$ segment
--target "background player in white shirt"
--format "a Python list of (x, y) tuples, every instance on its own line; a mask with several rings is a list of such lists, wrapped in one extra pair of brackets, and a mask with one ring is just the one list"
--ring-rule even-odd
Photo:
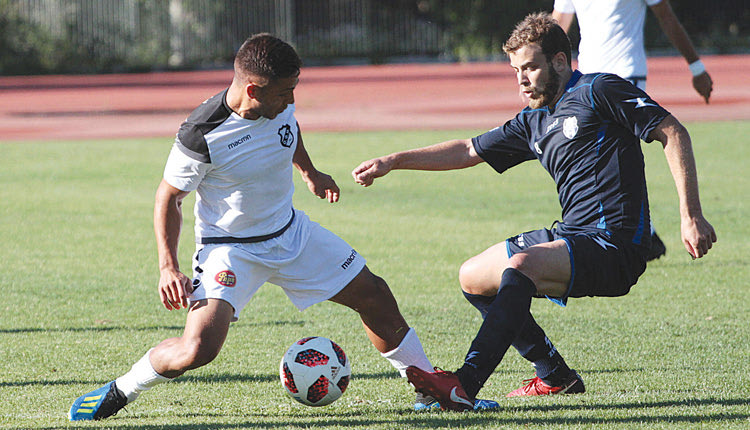
[[(552, 17), (556, 19), (565, 32), (569, 32), (574, 18), (577, 18), (581, 37), (578, 58), (578, 68), (583, 74), (602, 72), (613, 73), (629, 81), (641, 89), (646, 91), (647, 64), (644, 43), (644, 28), (647, 6), (652, 10), (665, 34), (686, 60), (693, 76), (692, 81), (695, 89), (708, 104), (712, 90), (713, 82), (700, 59), (687, 33), (672, 10), (668, 0), (555, 0)], [(665, 254), (667, 249), (651, 225), (652, 245), (648, 259), (653, 260)]]
[[(219, 354), (231, 324), (261, 285), (268, 281), (280, 286), (299, 310), (326, 300), (344, 305), (359, 313), (367, 335), (378, 351), (404, 376), (406, 368), (413, 365), (429, 371), (433, 369), (414, 330), (407, 325), (386, 282), (369, 271), (362, 256), (341, 239), (292, 207), (294, 165), (313, 194), (332, 203), (339, 200), (339, 188), (330, 176), (317, 170), (305, 150), (294, 114), (294, 90), (298, 82), (301, 60), (291, 46), (267, 33), (249, 37), (236, 54), (232, 86), (209, 99), (195, 109), (180, 128), (156, 194), (154, 221), (160, 269), (159, 292), (162, 303), (169, 310), (189, 308), (183, 336), (164, 340), (146, 353), (126, 374), (75, 401), (68, 414), (72, 421), (106, 418), (113, 415), (142, 392), (210, 362)], [(177, 253), (182, 221), (181, 202), (192, 191), (196, 191), (196, 248), (192, 281), (180, 270)], [(418, 395), (415, 407), (433, 405), (435, 400)]]
[(686, 60), (693, 75), (693, 86), (708, 104), (712, 89), (712, 81), (700, 59), (687, 33), (672, 10), (668, 0), (554, 0), (553, 16), (565, 31), (569, 32), (573, 19), (577, 18), (581, 36), (578, 59), (578, 69), (583, 73), (607, 72), (616, 74), (625, 79), (630, 80), (644, 90), (647, 70), (643, 31), (647, 6), (652, 10), (665, 34)]

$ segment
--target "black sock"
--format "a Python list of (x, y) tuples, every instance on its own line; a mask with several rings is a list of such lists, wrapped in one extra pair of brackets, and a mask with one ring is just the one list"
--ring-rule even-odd
[(532, 280), (516, 269), (508, 268), (503, 272), (500, 286), (496, 298), (488, 307), (488, 311), (483, 323), (472, 343), (462, 367), (456, 372), (466, 392), (473, 399), (500, 362), (507, 350), (516, 338), (523, 327), (528, 316), (532, 297), (536, 292), (536, 288)]
[(571, 371), (560, 354), (530, 313), (523, 327), (514, 341), (513, 345), (524, 358), (533, 363), (537, 376), (550, 386), (558, 386), (565, 382), (570, 375)]
[(558, 351), (554, 356), (533, 363), (536, 370), (536, 375), (545, 383), (550, 386), (556, 387), (564, 385), (565, 382), (569, 380), (572, 372)]
[(463, 290), (463, 294), (468, 301), (479, 311), (483, 319), (487, 316), (489, 306), (490, 306), (495, 299), (496, 295), (491, 296), (477, 295), (468, 293)]

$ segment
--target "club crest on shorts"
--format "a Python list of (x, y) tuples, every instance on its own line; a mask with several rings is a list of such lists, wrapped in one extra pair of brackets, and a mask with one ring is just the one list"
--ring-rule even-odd
[(294, 137), (291, 131), (291, 127), (287, 124), (281, 126), (277, 132), (280, 137), (280, 141), (281, 145), (288, 148), (291, 147), (294, 142)]
[(572, 139), (577, 133), (579, 129), (577, 119), (574, 115), (565, 119), (563, 123), (563, 133), (568, 139)]
[(215, 281), (219, 284), (226, 287), (235, 287), (237, 279), (235, 274), (229, 270), (225, 270), (218, 273), (215, 277)]

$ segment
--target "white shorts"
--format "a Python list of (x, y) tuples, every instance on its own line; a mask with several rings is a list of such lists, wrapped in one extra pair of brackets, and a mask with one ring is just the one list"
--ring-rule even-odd
[(330, 299), (343, 289), (364, 268), (366, 261), (345, 241), (311, 220), (304, 212), (295, 209), (295, 218), (290, 227), (279, 237), (258, 243), (198, 244), (193, 259), (193, 292), (188, 296), (191, 303), (203, 299), (211, 298), (224, 300), (234, 306), (234, 322), (256, 292), (266, 281), (281, 287), (294, 305), (301, 311), (314, 304)]

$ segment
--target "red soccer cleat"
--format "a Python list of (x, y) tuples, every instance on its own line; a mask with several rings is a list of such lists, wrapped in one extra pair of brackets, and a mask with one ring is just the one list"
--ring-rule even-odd
[(454, 373), (435, 368), (435, 372), (427, 372), (414, 366), (409, 366), (406, 370), (408, 381), (415, 387), (416, 391), (420, 392), (425, 395), (434, 397), (439, 402), (441, 409), (446, 410), (459, 411), (472, 410), (474, 407), (474, 401), (467, 396), (458, 378)]
[(572, 371), (571, 378), (560, 386), (555, 387), (545, 384), (540, 378), (536, 377), (524, 381), (525, 385), (507, 394), (507, 397), (526, 396), (552, 395), (555, 394), (575, 394), (585, 392), (585, 387), (582, 378), (574, 371)]

